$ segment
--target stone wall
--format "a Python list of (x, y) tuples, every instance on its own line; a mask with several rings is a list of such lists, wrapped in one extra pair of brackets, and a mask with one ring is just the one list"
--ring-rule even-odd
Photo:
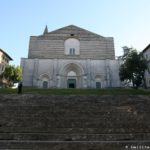
[[(22, 58), (21, 63), (21, 65), (23, 69), (23, 82), (24, 86), (31, 86), (42, 87), (42, 78), (41, 80), (42, 75), (46, 75), (48, 79), (49, 84), (48, 82), (50, 88), (56, 87), (61, 88), (67, 88), (65, 76), (66, 78), (69, 71), (74, 71), (78, 74), (76, 75), (81, 78), (80, 85), (77, 86), (77, 88), (96, 88), (96, 79), (98, 79), (101, 83), (102, 88), (113, 87), (120, 87), (119, 70), (119, 64), (117, 60), (96, 60), (88, 59), (84, 60), (76, 59), (28, 59)], [(70, 64), (70, 68), (69, 67)]]

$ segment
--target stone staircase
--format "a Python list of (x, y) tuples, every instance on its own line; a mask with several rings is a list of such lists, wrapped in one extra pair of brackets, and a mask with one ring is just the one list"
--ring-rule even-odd
[(53, 96), (13, 95), (0, 95), (0, 150), (106, 150), (134, 149), (132, 146), (136, 146), (137, 149), (143, 146), (143, 149), (150, 149), (150, 96), (76, 96)]

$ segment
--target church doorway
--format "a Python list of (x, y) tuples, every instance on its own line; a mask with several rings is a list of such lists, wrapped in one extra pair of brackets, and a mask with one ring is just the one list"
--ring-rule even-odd
[(96, 82), (96, 88), (99, 89), (101, 88), (101, 82)]
[(67, 87), (70, 88), (76, 88), (76, 79), (68, 79), (67, 82)]
[(48, 88), (48, 82), (47, 81), (43, 81), (43, 88), (46, 89)]
[(83, 86), (83, 81), (84, 71), (82, 67), (78, 64), (74, 63), (69, 63), (66, 65), (61, 69), (59, 75), (60, 73), (59, 87), (66, 88), (82, 88)]
[(68, 72), (67, 77), (67, 88), (76, 88), (76, 81), (77, 77), (76, 76), (76, 72), (75, 72), (72, 70)]
[(49, 83), (50, 77), (46, 74), (41, 74), (38, 79), (38, 87), (46, 89), (47, 88), (49, 88)]

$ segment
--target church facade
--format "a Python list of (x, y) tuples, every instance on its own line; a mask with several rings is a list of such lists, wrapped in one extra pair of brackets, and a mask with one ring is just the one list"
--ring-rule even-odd
[(23, 70), (23, 86), (30, 86), (42, 88), (99, 88), (120, 87), (121, 83), (119, 77), (119, 61), (115, 59), (114, 42), (113, 37), (104, 37), (81, 28), (73, 25), (69, 25), (71, 26), (64, 27), (48, 33), (47, 27), (42, 35), (38, 36), (31, 36), (29, 46), (28, 58), (21, 58), (21, 66)]

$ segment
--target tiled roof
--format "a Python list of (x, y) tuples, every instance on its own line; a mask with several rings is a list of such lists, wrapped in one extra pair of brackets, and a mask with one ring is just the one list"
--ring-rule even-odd
[(6, 55), (9, 59), (9, 60), (13, 60), (6, 52), (1, 49), (0, 50), (0, 51)]

